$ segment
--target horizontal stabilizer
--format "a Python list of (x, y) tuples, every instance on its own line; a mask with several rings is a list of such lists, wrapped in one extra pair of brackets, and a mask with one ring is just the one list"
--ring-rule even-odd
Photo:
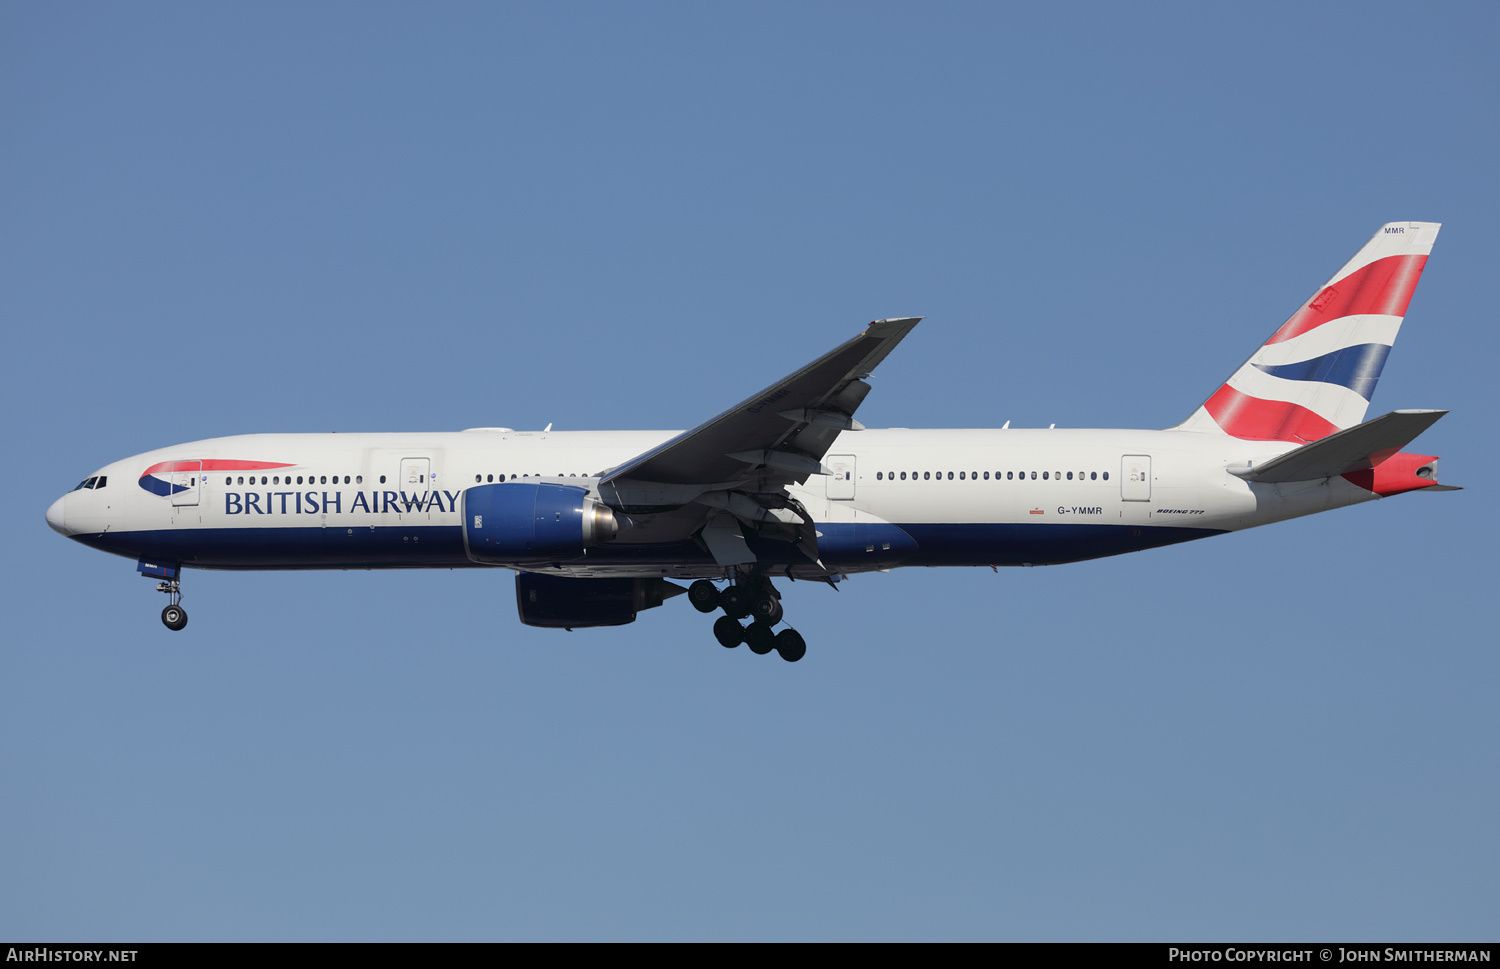
[(1272, 483), (1312, 480), (1374, 468), (1392, 456), (1448, 412), (1444, 410), (1399, 410), (1335, 433), (1281, 455), (1258, 466), (1227, 469), (1232, 473), (1248, 481)]

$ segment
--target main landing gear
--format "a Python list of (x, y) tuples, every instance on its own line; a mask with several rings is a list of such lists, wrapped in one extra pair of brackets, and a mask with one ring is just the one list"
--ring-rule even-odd
[(162, 610), (161, 617), (163, 623), (169, 630), (180, 631), (186, 626), (188, 619), (187, 613), (181, 606), (181, 593), (179, 580), (171, 579), (159, 583), (156, 588), (159, 592), (168, 594), (170, 598), (169, 605)]
[[(775, 649), (786, 662), (795, 662), (804, 657), (807, 648), (803, 636), (789, 627), (777, 633), (772, 629), (784, 616), (779, 596), (767, 577), (761, 575), (737, 576), (732, 585), (721, 591), (709, 580), (703, 579), (693, 582), (688, 591), (689, 600), (699, 612), (708, 613), (722, 608), (725, 614), (716, 621), (713, 628), (715, 638), (725, 648), (735, 648), (743, 641), (756, 655), (764, 655)], [(753, 620), (747, 627), (740, 620), (748, 617)]]

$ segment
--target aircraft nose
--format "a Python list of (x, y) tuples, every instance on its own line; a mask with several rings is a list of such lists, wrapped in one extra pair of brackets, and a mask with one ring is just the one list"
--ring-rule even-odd
[(66, 524), (65, 507), (66, 495), (51, 503), (46, 513), (46, 519), (49, 526), (58, 533), (69, 537), (73, 533), (68, 529)]

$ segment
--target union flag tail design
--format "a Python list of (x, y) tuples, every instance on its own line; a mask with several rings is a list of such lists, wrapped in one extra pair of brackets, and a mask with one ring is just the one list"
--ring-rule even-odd
[(1441, 225), (1437, 223), (1399, 222), (1385, 225), (1183, 424), (1177, 429), (1222, 432), (1241, 439), (1307, 443), (1360, 423)]

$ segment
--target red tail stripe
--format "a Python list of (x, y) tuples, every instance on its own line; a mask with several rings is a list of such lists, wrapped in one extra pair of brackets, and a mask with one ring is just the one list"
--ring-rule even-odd
[(1322, 290), (1300, 308), (1266, 344), (1283, 342), (1315, 328), (1323, 323), (1350, 315), (1369, 314), (1404, 316), (1428, 257), (1424, 255), (1396, 255), (1377, 260)]
[(1217, 424), (1228, 434), (1245, 440), (1270, 440), (1300, 443), (1320, 439), (1337, 430), (1336, 426), (1308, 409), (1288, 402), (1263, 400), (1240, 392), (1225, 384), (1204, 405)]

